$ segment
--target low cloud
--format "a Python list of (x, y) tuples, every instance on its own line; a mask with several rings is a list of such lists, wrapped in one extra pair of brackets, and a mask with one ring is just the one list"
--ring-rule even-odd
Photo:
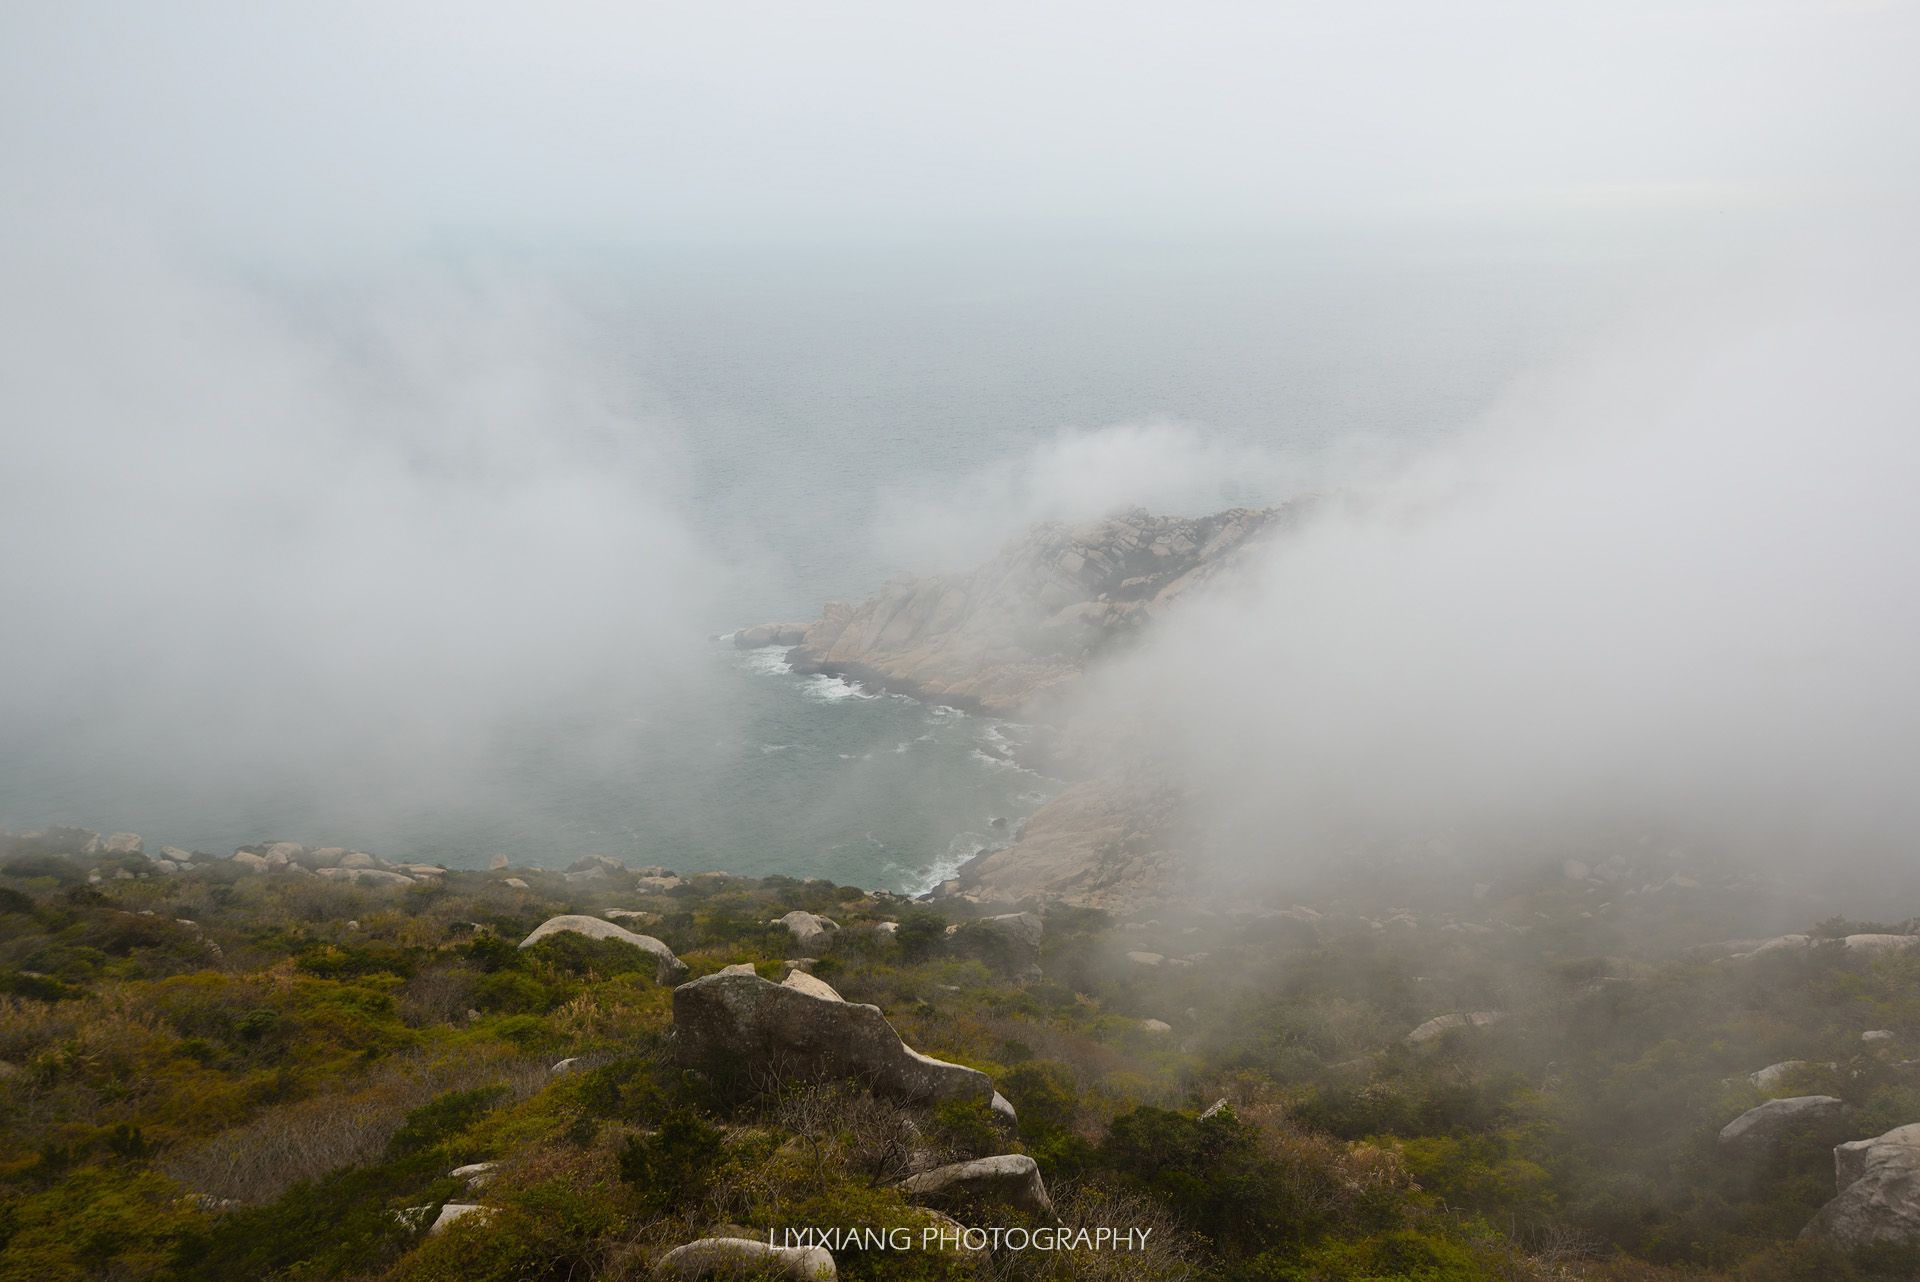
[(0, 752), (38, 776), (14, 824), (99, 817), (45, 811), (56, 796), (100, 799), (101, 810), (123, 814), (162, 792), (200, 798), (209, 816), (242, 798), (267, 811), (292, 791), (347, 824), (473, 786), (475, 765), (520, 721), (589, 706), (638, 717), (656, 692), (684, 680), (703, 608), (720, 577), (678, 516), (683, 486), (672, 431), (630, 409), (631, 389), (600, 359), (581, 319), (536, 279), (506, 271), (406, 268), (321, 291), (244, 282), (187, 267), (136, 241), (39, 226), (10, 227), (0, 265), (0, 591), (9, 621), (0, 638)]
[(1503, 825), (1651, 824), (1729, 843), (1755, 856), (1885, 868), (1920, 841), (1915, 725), (1920, 723), (1920, 507), (1912, 499), (1920, 468), (1920, 383), (1911, 364), (1920, 329), (1910, 278), (1880, 262), (1873, 271), (1749, 290), (1730, 302), (1670, 309), (1581, 363), (1526, 381), (1477, 429), (1407, 466), (1390, 482), (1348, 487), (1323, 499), (1305, 528), (1278, 541), (1237, 586), (1175, 613), (1146, 648), (1096, 683), (1090, 708), (1138, 719), (1202, 789), (1221, 853), (1268, 867), (1326, 858), (1342, 837), (1426, 834)]

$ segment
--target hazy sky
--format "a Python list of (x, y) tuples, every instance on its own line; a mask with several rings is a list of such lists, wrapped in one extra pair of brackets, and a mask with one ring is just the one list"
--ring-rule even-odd
[(1785, 203), (1830, 203), (1913, 186), (1920, 124), (1920, 6), (1897, 0), (1715, 0), (1711, 3), (1232, 3), (703, 4), (503, 3), (27, 3), (0, 5), (0, 165), (17, 194), (149, 220), (218, 242), (290, 247), (443, 234), (636, 237), (928, 234), (986, 228), (1207, 229), (1339, 216), (1458, 216), (1681, 206), (1728, 212)]

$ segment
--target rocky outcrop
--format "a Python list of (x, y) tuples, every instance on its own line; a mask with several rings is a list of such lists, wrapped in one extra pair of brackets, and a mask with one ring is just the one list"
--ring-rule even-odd
[(935, 893), (937, 897), (955, 896), (983, 904), (1016, 903), (1029, 898), (1122, 913), (1149, 902), (1173, 902), (1185, 896), (1182, 852), (1188, 847), (1184, 795), (1166, 775), (1137, 766), (1071, 786), (1043, 805), (1023, 825), (1013, 846), (977, 855)]
[(1037, 1217), (1052, 1217), (1053, 1208), (1035, 1160), (1027, 1155), (1008, 1154), (947, 1165), (908, 1178), (900, 1187), (912, 1198), (939, 1206), (974, 1209), (1003, 1206)]
[(1478, 1011), (1474, 1012), (1455, 1012), (1441, 1015), (1424, 1022), (1407, 1035), (1404, 1040), (1409, 1044), (1418, 1044), (1434, 1039), (1453, 1029), (1460, 1028), (1477, 1028), (1490, 1026), (1503, 1020), (1506, 1013), (1497, 1011)]
[(817, 996), (793, 986), (777, 985), (752, 974), (715, 974), (678, 987), (673, 994), (674, 1052), (679, 1063), (696, 1068), (716, 1065), (769, 1073), (797, 1080), (848, 1078), (863, 1082), (878, 1093), (909, 1101), (975, 1100), (988, 1105), (994, 1094), (993, 1083), (984, 1073), (919, 1054), (905, 1045), (877, 1007)]
[(656, 938), (631, 932), (611, 922), (590, 916), (569, 914), (551, 918), (528, 935), (519, 946), (522, 950), (558, 932), (574, 932), (595, 940), (612, 939), (634, 946), (652, 955), (656, 960), (656, 980), (661, 983), (667, 983), (688, 970), (687, 966), (677, 958), (666, 944)]
[(1179, 598), (1221, 572), (1291, 519), (1300, 505), (1268, 510), (1234, 509), (1205, 518), (1154, 517), (1138, 507), (1074, 527), (1058, 522), (1036, 525), (972, 573), (896, 578), (860, 606), (831, 601), (789, 656), (795, 670), (844, 676), (972, 711), (1009, 716), (1072, 686), (1089, 662), (1134, 634)]
[(1837, 1196), (1820, 1209), (1800, 1234), (1803, 1239), (1829, 1240), (1845, 1252), (1881, 1243), (1920, 1247), (1920, 1124), (1905, 1125), (1875, 1138), (1841, 1144), (1834, 1149)]
[(1718, 1143), (1724, 1150), (1747, 1156), (1758, 1156), (1770, 1152), (1795, 1131), (1838, 1120), (1846, 1110), (1844, 1102), (1836, 1097), (1816, 1095), (1773, 1099), (1746, 1111), (1723, 1127), (1718, 1136)]
[(953, 929), (951, 945), (956, 953), (981, 960), (997, 971), (1023, 982), (1037, 981), (1043, 977), (1040, 963), (1044, 928), (1042, 920), (1034, 914), (1022, 912), (988, 917), (964, 923)]
[(703, 1279), (760, 1277), (772, 1273), (800, 1282), (830, 1282), (838, 1276), (831, 1254), (822, 1247), (774, 1247), (763, 1241), (746, 1238), (705, 1238), (671, 1250), (659, 1261), (654, 1270), (656, 1277), (684, 1282), (698, 1282)]
[(733, 634), (732, 640), (735, 647), (741, 649), (750, 649), (777, 646), (793, 647), (803, 644), (810, 625), (806, 623), (767, 623), (739, 630)]

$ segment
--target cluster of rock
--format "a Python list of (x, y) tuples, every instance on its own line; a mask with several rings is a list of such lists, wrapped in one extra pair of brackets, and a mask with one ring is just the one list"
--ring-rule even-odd
[(97, 863), (88, 874), (91, 881), (223, 871), (231, 874), (313, 876), (328, 880), (371, 885), (404, 886), (445, 873), (444, 867), (418, 863), (390, 863), (374, 855), (341, 847), (312, 848), (293, 842), (276, 842), (240, 847), (227, 858), (165, 845), (157, 854), (146, 851), (144, 840), (138, 834), (122, 832), (105, 837), (84, 828), (52, 828), (5, 838), (9, 869), (31, 873), (31, 867), (18, 862), (38, 858)]
[(973, 572), (893, 579), (864, 603), (828, 602), (821, 617), (793, 639), (799, 624), (766, 624), (734, 634), (735, 645), (790, 645), (794, 670), (847, 677), (965, 709), (1001, 715), (1023, 711), (1043, 694), (1057, 694), (1077, 679), (1087, 663), (1161, 613), (1175, 600), (1235, 562), (1293, 514), (1293, 509), (1234, 509), (1203, 518), (1155, 517), (1135, 507), (1076, 527), (1057, 522), (1036, 525)]

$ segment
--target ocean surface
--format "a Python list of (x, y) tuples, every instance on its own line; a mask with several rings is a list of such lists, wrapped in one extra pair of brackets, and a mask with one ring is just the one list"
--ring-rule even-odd
[[(685, 872), (784, 873), (915, 892), (930, 887), (978, 849), (998, 844), (1060, 785), (1009, 761), (1026, 728), (788, 671), (778, 651), (737, 652), (724, 635), (767, 619), (811, 620), (826, 599), (863, 599), (896, 572), (931, 570), (924, 545), (887, 540), (888, 523), (918, 504), (965, 511), (975, 486), (986, 526), (953, 555), (961, 563), (1018, 528), (991, 528), (999, 486), (1058, 434), (1140, 422), (1179, 423), (1220, 447), (1299, 461), (1301, 475), (1349, 441), (1418, 444), (1470, 425), (1515, 379), (1562, 356), (1614, 319), (1650, 274), (1644, 259), (1577, 246), (1398, 243), (1184, 249), (1008, 247), (557, 254), (542, 268), (588, 319), (585, 340), (630, 396), (624, 412), (655, 425), (673, 445), (681, 517), (729, 575), (686, 626), (677, 688), (520, 717), (452, 771), (395, 771), (375, 782), (289, 768), (259, 777), (193, 769), (193, 733), (114, 743), (35, 726), (0, 732), (0, 825), (16, 830), (63, 822), (221, 853), (269, 838), (364, 847), (390, 857), (482, 867), (493, 854), (550, 867), (596, 852)], [(1253, 477), (1228, 478), (1189, 505), (1208, 508), (1284, 501)]]

